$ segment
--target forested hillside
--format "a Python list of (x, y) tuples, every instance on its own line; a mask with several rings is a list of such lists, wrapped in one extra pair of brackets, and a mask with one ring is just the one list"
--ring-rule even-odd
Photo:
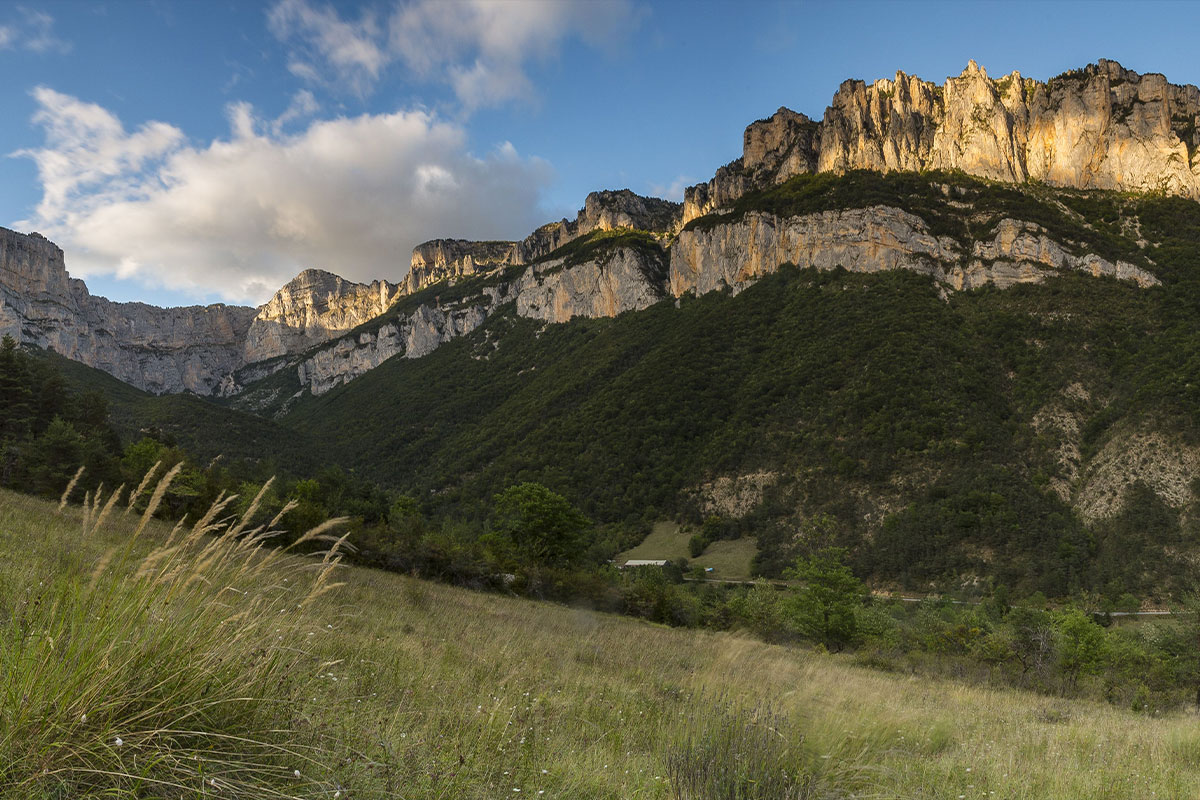
[[(1193, 469), (1200, 461), (1200, 329), (1200, 204), (1179, 198), (995, 184), (955, 173), (800, 175), (688, 224), (694, 230), (763, 212), (781, 217), (884, 206), (915, 214), (936, 234), (961, 243), (965, 253), (1012, 218), (1037, 226), (1068, 250), (1131, 264), (1162, 283), (1151, 287), (1070, 269), (1042, 277), (1040, 282), (954, 291), (930, 275), (903, 269), (872, 273), (787, 267), (748, 283), (744, 289), (668, 299), (642, 311), (551, 325), (500, 306), (480, 328), (420, 358), (397, 358), (318, 398), (304, 392), (256, 417), (187, 395), (153, 398), (77, 365), (59, 364), (76, 386), (101, 388), (111, 402), (113, 424), (129, 442), (148, 434), (207, 459), (220, 453), (300, 478), (336, 464), (357, 482), (409, 495), (429, 518), (462, 520), (484, 530), (497, 492), (533, 480), (566, 497), (598, 524), (619, 524), (623, 538), (665, 517), (704, 527), (704, 541), (753, 533), (760, 548), (755, 569), (772, 577), (814, 546), (845, 546), (855, 572), (880, 587), (945, 590), (971, 582), (1060, 597), (1085, 592), (1165, 599), (1181, 591), (1198, 524)], [(286, 369), (259, 385), (269, 395), (289, 398), (301, 387)], [(476, 292), (483, 277), (425, 290), (446, 300)], [(624, 237), (606, 236), (584, 244), (595, 249)]]
[[(535, 479), (561, 492), (599, 520), (654, 519), (677, 514), (695, 520), (722, 510), (709, 491), (755, 475), (746, 513), (728, 513), (727, 535), (754, 530), (763, 548), (758, 567), (773, 575), (792, 559), (798, 538), (816, 517), (834, 519), (837, 543), (852, 549), (856, 571), (884, 584), (918, 587), (976, 576), (1057, 596), (1084, 589), (1109, 593), (1171, 591), (1192, 535), (1194, 494), (1186, 473), (1195, 456), (1200, 370), (1200, 205), (1184, 199), (993, 185), (960, 176), (805, 175), (739, 202), (732, 214), (763, 208), (781, 215), (885, 203), (918, 213), (945, 236), (982, 238), (1003, 217), (1033, 221), (1074, 246), (1142, 264), (1164, 283), (1148, 289), (1110, 279), (1070, 273), (1033, 284), (949, 293), (925, 276), (904, 272), (868, 274), (793, 268), (768, 276), (739, 294), (709, 293), (618, 317), (548, 325), (502, 313), (472, 335), (417, 360), (395, 359), (326, 396), (301, 400), (282, 421), (339, 462), (410, 492), (439, 512), (468, 515), (507, 483)], [(1114, 452), (1140, 451), (1142, 458), (1114, 464)]]

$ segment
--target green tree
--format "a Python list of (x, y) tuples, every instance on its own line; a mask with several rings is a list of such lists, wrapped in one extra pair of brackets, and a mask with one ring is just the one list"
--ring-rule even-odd
[(1105, 662), (1107, 651), (1107, 644), (1103, 629), (1096, 625), (1088, 615), (1077, 609), (1069, 609), (1061, 612), (1057, 621), (1057, 627), (1059, 634), (1059, 653), (1058, 668), (1065, 678), (1067, 688), (1072, 690), (1076, 687), (1080, 677), (1099, 673)]
[(586, 544), (583, 534), (591, 522), (567, 500), (539, 483), (527, 482), (510, 487), (495, 496), (494, 531), (511, 542), (519, 553), (541, 564), (554, 565), (568, 565), (578, 560), (585, 550)]
[(729, 603), (730, 611), (741, 624), (766, 641), (776, 641), (788, 628), (784, 611), (781, 592), (764, 581), (757, 581), (750, 590), (731, 599)]
[(28, 434), (33, 414), (30, 376), (26, 356), (21, 352), (12, 336), (6, 334), (0, 342), (0, 441), (24, 439)]
[(856, 638), (858, 632), (855, 610), (861, 603), (866, 591), (864, 584), (855, 576), (846, 564), (847, 552), (844, 548), (828, 547), (796, 560), (794, 567), (785, 572), (785, 577), (802, 582), (803, 586), (793, 598), (791, 604), (792, 616), (797, 627), (808, 636), (822, 642), (833, 649), (840, 650)]
[(53, 495), (62, 491), (82, 463), (83, 440), (72, 424), (57, 416), (52, 420), (44, 434), (33, 442), (29, 450), (29, 465), (30, 487), (34, 493)]

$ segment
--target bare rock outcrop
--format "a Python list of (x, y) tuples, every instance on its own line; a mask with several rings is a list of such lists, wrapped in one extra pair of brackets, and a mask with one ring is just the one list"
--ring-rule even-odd
[(375, 281), (369, 284), (354, 283), (324, 270), (309, 269), (302, 272), (278, 290), (271, 300), (259, 307), (247, 334), (243, 350), (245, 363), (252, 363), (302, 351), (352, 329), (383, 313), (400, 294), (400, 287), (385, 281)]
[(665, 234), (676, 231), (681, 225), (682, 204), (655, 198), (645, 197), (626, 189), (591, 192), (574, 220), (565, 219), (543, 225), (521, 241), (498, 241), (482, 242), (442, 239), (425, 242), (414, 248), (407, 288), (412, 293), (442, 280), (453, 280), (489, 271), (501, 265), (525, 265), (544, 258), (570, 242), (594, 232), (626, 228)]
[(968, 252), (953, 238), (933, 235), (922, 218), (894, 207), (879, 206), (783, 218), (760, 212), (749, 212), (740, 220), (683, 230), (671, 247), (668, 287), (671, 295), (698, 294), (728, 288), (737, 292), (786, 263), (826, 270), (841, 267), (854, 272), (876, 272), (903, 268), (931, 276), (946, 288), (960, 290), (992, 283), (1002, 288), (1018, 283), (1037, 282), (1056, 271), (1075, 270), (1132, 281), (1143, 287), (1160, 283), (1151, 273), (1126, 262), (1112, 263), (1092, 253), (1077, 255), (1050, 239), (1044, 230), (1032, 223), (1008, 219), (1000, 220), (991, 239), (976, 242)]
[(1124, 506), (1126, 492), (1137, 482), (1145, 483), (1169, 506), (1180, 510), (1195, 499), (1191, 488), (1200, 460), (1200, 450), (1157, 431), (1118, 431), (1089, 463), (1079, 482), (1073, 505), (1081, 517), (1088, 523), (1116, 514)]
[(629, 190), (591, 192), (586, 198), (584, 208), (580, 210), (574, 221), (563, 220), (542, 226), (519, 244), (519, 263), (527, 263), (547, 255), (573, 240), (593, 232), (625, 228), (664, 233), (674, 231), (680, 224), (682, 208), (680, 204), (660, 199), (640, 196)]
[(9, 334), (19, 341), (54, 350), (60, 354), (105, 371), (130, 384), (155, 393), (190, 391), (210, 395), (227, 375), (241, 363), (241, 346), (255, 313), (255, 309), (219, 304), (164, 309), (140, 303), (117, 303), (91, 295), (82, 281), (69, 278), (61, 249), (38, 234), (23, 234), (0, 228), (0, 335)]
[(436, 239), (419, 244), (413, 250), (409, 275), (405, 281), (406, 293), (411, 294), (440, 281), (465, 277), (488, 271), (499, 265), (518, 263), (518, 243), (502, 241), (472, 241), (457, 239)]
[(712, 181), (687, 188), (680, 220), (682, 225), (715, 209), (728, 205), (749, 191), (764, 188), (799, 174), (813, 173), (817, 167), (816, 159), (819, 152), (819, 126), (804, 115), (782, 107), (769, 118), (751, 123), (744, 132), (742, 157), (718, 169)]
[(665, 298), (666, 253), (616, 244), (578, 262), (560, 258), (530, 264), (516, 278), (506, 279), (501, 268), (483, 276), (484, 284), (467, 298), (450, 302), (432, 301), (398, 311), (369, 330), (340, 337), (304, 356), (295, 366), (301, 389), (318, 396), (364, 373), (395, 356), (418, 358), (454, 339), (476, 330), (502, 305), (514, 302), (517, 315), (552, 322), (564, 322), (576, 317), (610, 317), (629, 310), (641, 310)]
[(555, 323), (567, 321), (574, 317), (612, 317), (626, 311), (643, 309), (665, 298), (666, 254), (650, 254), (631, 248), (621, 248), (604, 257), (569, 266), (561, 258), (536, 264), (525, 271), (516, 283), (516, 307), (519, 315)]
[(947, 169), (1004, 182), (1035, 180), (1062, 187), (1132, 191), (1160, 191), (1200, 200), (1200, 88), (1170, 84), (1162, 74), (1140, 75), (1113, 61), (1102, 61), (1043, 82), (1024, 78), (1016, 71), (995, 81), (972, 60), (959, 76), (947, 78), (942, 86), (903, 73), (869, 84), (851, 79), (840, 85), (819, 125), (786, 108), (746, 129), (742, 158), (718, 170), (712, 181), (687, 189), (682, 218), (685, 222), (729, 204), (747, 192), (781, 182), (799, 173), (865, 169), (881, 171)]
[(416, 358), (426, 355), (444, 343), (473, 331), (486, 320), (489, 314), (504, 298), (505, 289), (499, 288), (489, 292), (479, 302), (444, 308), (436, 304), (422, 304), (412, 311), (371, 330), (340, 338), (303, 359), (296, 367), (299, 383), (315, 395), (320, 395), (373, 369), (394, 356)]

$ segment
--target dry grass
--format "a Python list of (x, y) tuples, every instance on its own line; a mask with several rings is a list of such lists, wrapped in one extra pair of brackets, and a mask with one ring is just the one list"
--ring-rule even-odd
[[(459, 590), (376, 571), (349, 568), (339, 576), (347, 584), (298, 610), (285, 634), (258, 627), (258, 642), (283, 634), (302, 654), (281, 673), (287, 685), (264, 688), (247, 728), (274, 720), (290, 730), (277, 745), (311, 756), (314, 775), (309, 783), (276, 789), (307, 797), (475, 799), (506, 797), (677, 799), (684, 791), (670, 780), (670, 757), (700, 729), (748, 719), (768, 707), (781, 733), (779, 759), (804, 764), (817, 797), (1056, 799), (1186, 797), (1200, 796), (1200, 734), (1193, 714), (1151, 718), (1100, 704), (1062, 701), (1015, 691), (974, 688), (948, 681), (881, 673), (851, 665), (849, 659), (760, 643), (736, 635), (683, 631), (564, 607)], [(121, 540), (115, 529), (80, 544), (77, 509), (47, 524), (52, 505), (0, 492), (0, 545), (14, 556), (0, 571), (7, 599), (14, 575), (74, 575), (86, 583), (105, 552)], [(73, 729), (76, 754), (111, 759), (105, 738), (120, 733), (103, 726)], [(82, 707), (64, 690), (29, 715), (63, 724)], [(9, 767), (4, 779), (35, 787), (36, 780)], [(162, 542), (168, 530), (152, 522), (143, 540)], [(273, 567), (255, 581), (283, 592), (282, 578), (266, 579)], [(62, 542), (75, 542), (78, 562), (62, 555)], [(13, 715), (12, 694), (5, 694), (5, 722)], [(10, 626), (11, 602), (6, 599), (2, 619)], [(52, 797), (46, 792), (9, 794), (14, 797)]]
[(176, 470), (162, 477), (136, 527), (124, 522), (110, 526), (107, 519), (122, 490), (116, 490), (102, 506), (102, 491), (74, 512), (77, 522), (38, 532), (38, 516), (21, 515), (16, 497), (5, 495), (6, 551), (18, 550), (21, 533), (39, 535), (43, 549), (9, 559), (4, 572), (0, 672), (3, 724), (0, 728), (0, 788), (11, 797), (165, 796), (304, 797), (326, 785), (319, 737), (298, 715), (301, 690), (310, 678), (303, 607), (322, 593), (338, 556), (317, 563), (262, 546), (272, 533), (262, 526), (250, 527), (253, 509), (240, 519), (216, 520), (223, 503), (190, 529), (180, 525), (167, 534), (155, 523), (153, 541), (138, 541)]

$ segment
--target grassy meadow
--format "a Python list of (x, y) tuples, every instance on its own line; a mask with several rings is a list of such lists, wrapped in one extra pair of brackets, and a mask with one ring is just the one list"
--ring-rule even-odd
[(758, 552), (757, 541), (752, 535), (730, 540), (718, 540), (710, 543), (700, 556), (691, 559), (688, 544), (696, 531), (673, 522), (661, 521), (654, 524), (646, 538), (635, 547), (618, 555), (614, 560), (618, 565), (629, 559), (665, 560), (674, 561), (687, 558), (689, 566), (701, 571), (710, 567), (714, 569), (707, 577), (735, 580), (749, 580), (752, 574), (751, 570), (753, 558)]
[(502, 798), (901, 798), (1180, 798), (1200, 795), (1200, 722), (1192, 712), (1151, 717), (1101, 705), (859, 668), (850, 657), (764, 644), (738, 635), (678, 630), (579, 609), (469, 591), (362, 568), (327, 569), (335, 560), (254, 548), (270, 530), (256, 519), (165, 525), (124, 513), (125, 501), (87, 511), (0, 491), (0, 794), (5, 798)]

